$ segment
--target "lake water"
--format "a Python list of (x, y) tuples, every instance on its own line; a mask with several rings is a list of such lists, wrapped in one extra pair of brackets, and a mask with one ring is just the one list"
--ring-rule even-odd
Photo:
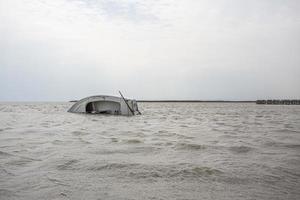
[(273, 199), (300, 199), (300, 106), (287, 106), (223, 103), (142, 103), (138, 104), (143, 115), (134, 117), (76, 114), (66, 112), (73, 103), (0, 103), (0, 199), (143, 199)]

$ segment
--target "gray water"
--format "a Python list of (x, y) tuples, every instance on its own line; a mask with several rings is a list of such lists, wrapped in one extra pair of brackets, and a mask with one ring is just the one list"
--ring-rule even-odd
[(118, 116), (75, 114), (66, 112), (72, 103), (0, 103), (0, 199), (193, 199), (300, 199), (300, 106), (271, 106), (250, 104), (212, 103), (140, 103), (139, 107), (143, 115), (130, 117)]

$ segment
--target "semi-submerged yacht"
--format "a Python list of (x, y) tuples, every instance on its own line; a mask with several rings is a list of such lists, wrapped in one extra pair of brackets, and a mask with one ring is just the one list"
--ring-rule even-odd
[(131, 116), (137, 114), (141, 114), (138, 108), (137, 101), (132, 99), (125, 99), (121, 93), (120, 91), (120, 93), (121, 97), (102, 95), (92, 96), (84, 98), (76, 102), (68, 111), (68, 112), (75, 113), (80, 113), (101, 114), (105, 114), (120, 115)]

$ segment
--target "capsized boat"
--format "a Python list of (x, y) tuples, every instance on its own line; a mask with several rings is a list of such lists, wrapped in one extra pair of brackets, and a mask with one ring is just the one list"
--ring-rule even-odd
[(68, 111), (68, 112), (75, 113), (81, 113), (102, 114), (122, 115), (131, 116), (137, 114), (141, 114), (138, 109), (138, 106), (136, 100), (130, 99), (125, 99), (121, 93), (121, 97), (102, 95), (86, 97), (76, 102)]

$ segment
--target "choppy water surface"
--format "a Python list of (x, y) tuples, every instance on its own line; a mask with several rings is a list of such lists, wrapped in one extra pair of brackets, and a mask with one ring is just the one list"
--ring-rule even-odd
[(72, 103), (0, 103), (0, 199), (300, 199), (300, 106), (270, 106), (250, 104), (186, 103), (139, 103), (143, 115), (131, 117), (76, 114), (66, 112)]

